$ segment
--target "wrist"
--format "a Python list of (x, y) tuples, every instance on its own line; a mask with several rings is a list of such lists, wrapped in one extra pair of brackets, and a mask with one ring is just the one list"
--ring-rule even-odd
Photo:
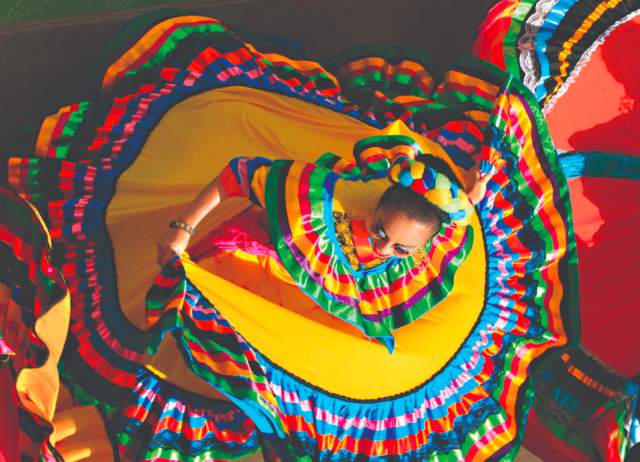
[(186, 232), (192, 237), (195, 233), (195, 226), (193, 226), (182, 220), (172, 220), (169, 224), (169, 228), (182, 230)]

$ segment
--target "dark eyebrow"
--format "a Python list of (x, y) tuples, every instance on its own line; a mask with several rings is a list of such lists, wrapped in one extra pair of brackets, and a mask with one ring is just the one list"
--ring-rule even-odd
[[(388, 239), (388, 235), (383, 225), (381, 220), (378, 220), (376, 224), (379, 226), (379, 230), (383, 233), (386, 238)], [(395, 243), (394, 245), (402, 247), (407, 250), (419, 247), (419, 245), (406, 245), (398, 243)]]

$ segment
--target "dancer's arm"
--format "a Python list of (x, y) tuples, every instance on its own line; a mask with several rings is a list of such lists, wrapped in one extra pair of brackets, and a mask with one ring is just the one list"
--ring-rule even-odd
[[(205, 217), (227, 197), (226, 193), (219, 178), (215, 177), (197, 196), (175, 219), (183, 222), (195, 228)], [(162, 266), (173, 257), (182, 253), (188, 245), (191, 235), (186, 230), (182, 229), (169, 228), (157, 243), (157, 263)]]

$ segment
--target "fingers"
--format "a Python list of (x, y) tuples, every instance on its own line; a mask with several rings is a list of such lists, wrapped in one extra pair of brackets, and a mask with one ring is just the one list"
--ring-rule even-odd
[(495, 175), (495, 171), (492, 171), (483, 175), (478, 174), (477, 181), (478, 181), (485, 184)]
[(502, 169), (507, 162), (503, 160), (499, 160), (495, 164), (491, 166), (491, 170), (486, 173), (480, 173), (479, 168), (476, 172), (476, 180), (485, 184), (497, 173)]
[(491, 178), (504, 167), (508, 162), (504, 159), (495, 159), (494, 163), (490, 164), (490, 172), (482, 173), (481, 169), (479, 164), (476, 164), (471, 167), (470, 171), (477, 181), (478, 180), (483, 179), (487, 177)]
[(157, 244), (157, 257), (156, 262), (159, 266), (163, 267), (174, 257), (180, 255), (173, 248), (162, 244)]
[(157, 254), (156, 263), (160, 266), (164, 266), (173, 258), (184, 252), (188, 245), (190, 235), (183, 230), (169, 229), (164, 236), (157, 241), (156, 246)]
[(157, 259), (157, 263), (160, 267), (164, 267), (173, 256), (173, 254), (169, 253), (164, 253), (166, 254), (159, 255)]

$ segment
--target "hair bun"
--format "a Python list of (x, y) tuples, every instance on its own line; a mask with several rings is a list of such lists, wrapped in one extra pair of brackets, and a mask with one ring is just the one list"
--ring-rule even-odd
[(410, 189), (423, 197), (440, 210), (449, 222), (461, 226), (468, 226), (474, 208), (466, 195), (465, 191), (445, 174), (429, 164), (429, 160), (421, 151), (418, 145), (411, 137), (402, 135), (389, 135), (369, 137), (359, 141), (354, 148), (354, 156), (358, 164), (369, 177), (380, 178), (387, 176), (392, 183), (396, 183)]

